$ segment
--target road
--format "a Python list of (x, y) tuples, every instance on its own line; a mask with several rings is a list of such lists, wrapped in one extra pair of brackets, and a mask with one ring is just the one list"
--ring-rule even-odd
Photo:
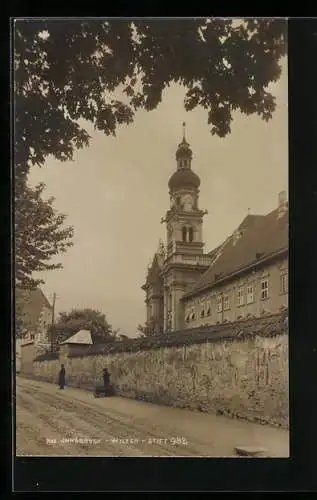
[(94, 399), (92, 393), (79, 389), (66, 387), (64, 391), (59, 390), (54, 384), (27, 379), (17, 375), (16, 404), (16, 456), (151, 456), (188, 456), (231, 457), (235, 456), (234, 446), (259, 446), (267, 450), (265, 457), (289, 457), (289, 433), (285, 430), (208, 414), (156, 405), (118, 397)]

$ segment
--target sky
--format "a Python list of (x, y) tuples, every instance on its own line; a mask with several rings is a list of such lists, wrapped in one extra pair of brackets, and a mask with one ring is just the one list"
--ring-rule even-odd
[(209, 211), (204, 218), (203, 232), (206, 252), (210, 251), (231, 234), (250, 210), (251, 214), (265, 214), (277, 208), (279, 191), (288, 190), (288, 105), (287, 66), (285, 60), (281, 77), (271, 88), (277, 100), (277, 108), (270, 122), (262, 121), (259, 116), (235, 114), (230, 135), (225, 138), (212, 137), (208, 127), (206, 113), (201, 107), (186, 113), (183, 104), (185, 89), (175, 85), (165, 91), (162, 102), (156, 110), (149, 112), (139, 110), (132, 125), (119, 127), (115, 138), (89, 128), (92, 139), (89, 147), (75, 152), (74, 161), (63, 163), (51, 157), (42, 168), (32, 167), (29, 179), (31, 186), (43, 181), (46, 185), (46, 197), (55, 196), (55, 209), (67, 215), (66, 223), (75, 228), (74, 246), (58, 258), (64, 269), (37, 274), (46, 280), (42, 288), (50, 302), (56, 292), (56, 313), (77, 308), (91, 307), (105, 313), (109, 323), (126, 335), (137, 336), (137, 324), (145, 324), (145, 296), (141, 288), (145, 280), (147, 269), (158, 246), (159, 238), (166, 240), (165, 227), (160, 222), (169, 206), (168, 180), (176, 168), (175, 152), (182, 137), (182, 122), (186, 120), (186, 137), (193, 151), (192, 169), (201, 177), (199, 208)]

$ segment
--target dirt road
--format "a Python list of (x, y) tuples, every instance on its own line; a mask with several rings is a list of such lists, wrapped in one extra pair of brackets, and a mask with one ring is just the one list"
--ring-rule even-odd
[(34, 456), (197, 456), (223, 457), (235, 456), (234, 446), (259, 446), (267, 449), (266, 457), (289, 457), (289, 435), (287, 431), (251, 423), (233, 420), (229, 418), (155, 405), (117, 397), (96, 399), (90, 392), (67, 387), (62, 391), (52, 384), (22, 378), (18, 375), (16, 395), (16, 454)]

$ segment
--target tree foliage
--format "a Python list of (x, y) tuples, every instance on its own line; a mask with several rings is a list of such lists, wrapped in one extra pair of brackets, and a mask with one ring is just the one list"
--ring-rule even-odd
[[(138, 109), (154, 110), (160, 103), (164, 89), (174, 82), (184, 85), (187, 90), (184, 104), (187, 112), (200, 105), (206, 110), (211, 133), (223, 137), (229, 133), (234, 110), (249, 114), (255, 113), (265, 120), (270, 119), (275, 108), (275, 99), (268, 89), (268, 85), (278, 79), (281, 71), (280, 58), (286, 54), (286, 19), (249, 19), (239, 22), (228, 19), (144, 20), (88, 20), (84, 21), (64, 20), (18, 20), (15, 24), (14, 50), (15, 58), (15, 95), (16, 113), (15, 166), (22, 176), (31, 165), (43, 165), (47, 156), (52, 155), (63, 161), (72, 159), (74, 150), (88, 145), (90, 138), (80, 119), (92, 122), (95, 128), (108, 134), (114, 134), (118, 125), (131, 123)], [(113, 92), (117, 89), (122, 90), (122, 99), (115, 98)]]
[(23, 288), (35, 288), (44, 280), (34, 278), (33, 273), (60, 268), (62, 264), (51, 261), (55, 256), (66, 251), (72, 245), (73, 227), (64, 227), (65, 215), (57, 213), (53, 206), (54, 199), (43, 200), (42, 195), (45, 187), (42, 183), (31, 189), (26, 183), (21, 182), (15, 197), (15, 264), (16, 286)]
[(276, 106), (274, 97), (268, 89), (269, 84), (277, 80), (281, 72), (280, 61), (286, 52), (286, 21), (281, 19), (249, 19), (242, 21), (210, 18), (186, 20), (19, 20), (15, 21), (14, 46), (14, 87), (15, 119), (14, 158), (16, 185), (16, 240), (17, 280), (20, 286), (33, 286), (42, 281), (32, 279), (32, 272), (61, 267), (52, 263), (53, 256), (65, 251), (71, 243), (72, 228), (63, 228), (64, 216), (55, 212), (50, 201), (44, 202), (42, 198), (43, 184), (33, 190), (27, 186), (27, 175), (32, 165), (43, 166), (47, 157), (51, 155), (62, 161), (71, 160), (76, 149), (89, 145), (90, 137), (83, 122), (91, 122), (97, 130), (114, 135), (119, 124), (131, 124), (138, 109), (154, 110), (162, 99), (163, 92), (170, 84), (177, 83), (186, 87), (185, 109), (189, 111), (200, 105), (207, 111), (207, 120), (211, 133), (223, 137), (229, 134), (234, 111), (250, 114), (257, 113), (263, 120), (270, 120)]
[(80, 330), (89, 330), (93, 337), (94, 343), (102, 343), (107, 341), (111, 341), (115, 339), (116, 331), (113, 331), (111, 326), (108, 322), (105, 315), (99, 311), (88, 308), (84, 309), (74, 309), (69, 312), (61, 312), (55, 325), (49, 328), (48, 333), (50, 340), (53, 340), (54, 344), (58, 344), (75, 334)]

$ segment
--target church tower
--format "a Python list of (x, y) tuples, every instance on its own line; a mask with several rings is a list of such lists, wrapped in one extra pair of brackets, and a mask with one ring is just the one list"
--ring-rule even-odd
[(183, 138), (176, 151), (176, 158), (177, 168), (169, 180), (170, 207), (167, 211), (166, 215), (162, 222), (166, 223), (167, 237), (166, 257), (162, 271), (164, 283), (164, 331), (174, 331), (184, 328), (184, 310), (180, 300), (183, 294), (191, 288), (202, 273), (206, 271), (210, 264), (210, 257), (202, 252), (204, 246), (202, 230), (203, 217), (207, 212), (199, 209), (199, 192), (200, 180), (197, 174), (193, 172), (191, 165), (193, 155), (185, 135), (185, 123), (183, 123)]

